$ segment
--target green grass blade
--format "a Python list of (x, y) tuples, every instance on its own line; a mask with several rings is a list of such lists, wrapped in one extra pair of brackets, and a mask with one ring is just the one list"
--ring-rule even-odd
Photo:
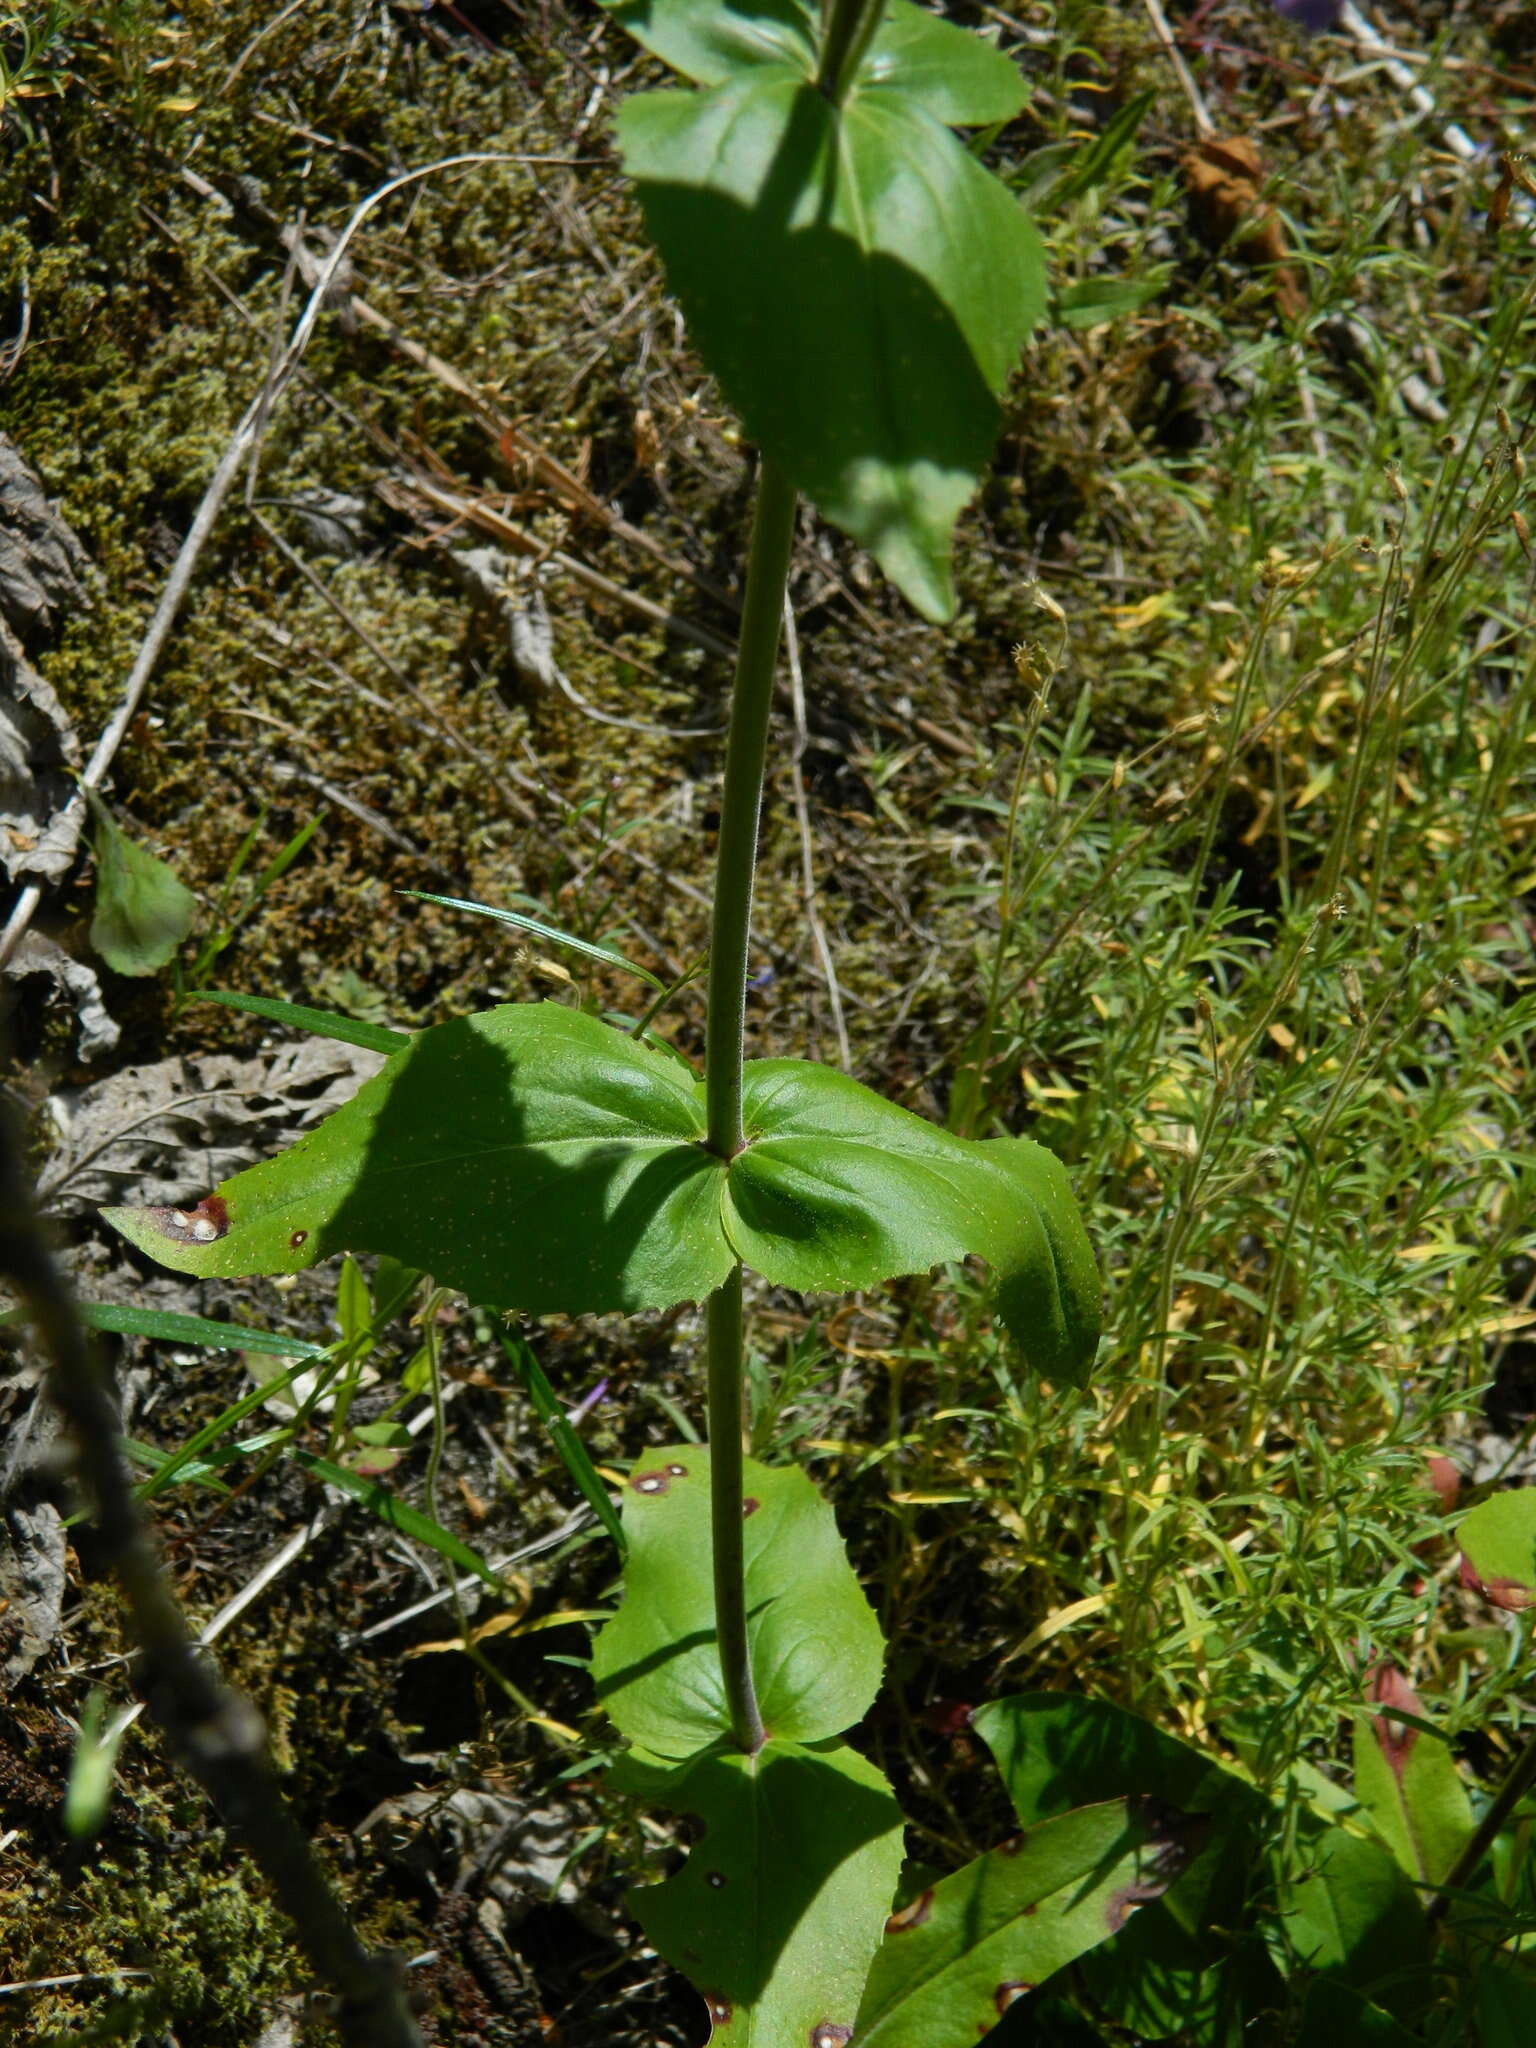
[[(142, 1337), (207, 1349), (260, 1352), (283, 1357), (313, 1359), (329, 1355), (326, 1347), (286, 1334), (219, 1321), (185, 1313), (146, 1310), (118, 1304), (81, 1304), (80, 1313), (88, 1327), (113, 1334)], [(17, 1319), (16, 1310), (0, 1315), (0, 1323)]]
[(513, 1370), (537, 1411), (572, 1479), (615, 1544), (621, 1557), (626, 1553), (627, 1545), (620, 1518), (587, 1450), (567, 1418), (553, 1388), (526, 1343), (503, 1330), (498, 1331), (502, 1347)]
[[(120, 1437), (117, 1445), (127, 1463), (152, 1473), (160, 1471), (169, 1461), (170, 1455), (156, 1446), (135, 1438)], [(196, 1462), (184, 1464), (179, 1474), (180, 1482), (185, 1485), (200, 1485), (218, 1494), (229, 1495), (231, 1488), (216, 1476), (215, 1468), (208, 1459)]]
[(309, 820), (299, 829), (256, 877), (251, 890), (253, 907), (265, 893), (287, 870), (298, 857), (323, 821), (325, 813), (321, 812)]
[[(286, 1441), (292, 1435), (289, 1428), (273, 1428), (210, 1453), (207, 1458), (182, 1466), (178, 1476), (181, 1483), (202, 1483), (226, 1495), (231, 1489), (215, 1476), (223, 1467), (270, 1448), (274, 1444)], [(120, 1446), (126, 1458), (151, 1472), (159, 1472), (173, 1456), (160, 1447), (137, 1439), (126, 1437), (120, 1440)]]
[(665, 984), (657, 977), (613, 948), (580, 938), (521, 913), (489, 906), (472, 901), (406, 889), (401, 894), (444, 907), (487, 917), (507, 924), (529, 935), (634, 975), (654, 989), (665, 990)]
[(156, 1495), (181, 1475), (186, 1465), (195, 1460), (231, 1428), (261, 1407), (267, 1400), (287, 1388), (304, 1373), (316, 1369), (313, 1357), (297, 1357), (293, 1365), (273, 1378), (258, 1384), (239, 1400), (206, 1425), (168, 1458), (165, 1464), (136, 1490), (136, 1497), (142, 1502)]
[(475, 1551), (424, 1513), (408, 1506), (376, 1480), (366, 1479), (306, 1450), (295, 1450), (294, 1457), (307, 1470), (357, 1500), (386, 1525), (435, 1551), (451, 1564), (480, 1578), (492, 1590), (502, 1595), (507, 1591), (502, 1581)]
[(186, 1000), (207, 1000), (324, 1038), (355, 1045), (390, 1057), (412, 1043), (412, 1035), (326, 1011), (287, 1002), (224, 991), (191, 990)]

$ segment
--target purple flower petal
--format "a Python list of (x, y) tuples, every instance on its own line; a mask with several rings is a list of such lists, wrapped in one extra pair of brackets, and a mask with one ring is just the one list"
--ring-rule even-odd
[(605, 1376), (583, 1398), (579, 1404), (567, 1411), (565, 1420), (572, 1425), (579, 1425), (604, 1397), (608, 1391), (609, 1381)]

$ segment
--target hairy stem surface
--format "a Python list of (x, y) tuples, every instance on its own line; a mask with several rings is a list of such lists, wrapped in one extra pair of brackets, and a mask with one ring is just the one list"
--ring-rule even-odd
[(713, 1562), (718, 1643), (725, 1694), (735, 1740), (744, 1751), (755, 1755), (767, 1737), (755, 1695), (748, 1636), (744, 1568), (742, 1348), (743, 1344), (742, 1268), (738, 1265), (729, 1279), (710, 1296), (707, 1308), (709, 1417)]
[(796, 493), (781, 471), (765, 461), (759, 482), (733, 692), (722, 798), (709, 964), (706, 1054), (707, 1145), (727, 1162), (744, 1148), (741, 1114), (744, 1013), (751, 906), (769, 721), (795, 515)]
[[(751, 906), (771, 704), (795, 518), (796, 492), (783, 472), (765, 461), (759, 480), (726, 755), (709, 968), (705, 1081), (708, 1149), (729, 1162), (746, 1143), (742, 1120), (743, 1035)], [(711, 1449), (713, 1560), (718, 1641), (725, 1692), (735, 1737), (742, 1748), (755, 1753), (765, 1739), (752, 1679), (747, 1635), (742, 1531), (742, 1286), (739, 1266), (708, 1302), (708, 1424)]]

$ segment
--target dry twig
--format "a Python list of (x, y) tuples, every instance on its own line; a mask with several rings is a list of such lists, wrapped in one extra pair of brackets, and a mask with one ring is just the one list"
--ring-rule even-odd
[(313, 1968), (340, 1993), (336, 2019), (343, 2038), (357, 2048), (425, 2048), (409, 2010), (398, 1960), (366, 1949), (282, 1797), (268, 1758), (264, 1724), (251, 1702), (225, 1687), (201, 1654), (160, 1566), (117, 1450), (122, 1426), (116, 1403), (45, 1237), (21, 1164), (20, 1149), (10, 1117), (0, 1112), (0, 1277), (15, 1288), (50, 1365), (49, 1389), (73, 1437), (78, 1471), (92, 1503), (103, 1549), (113, 1564), (140, 1648), (138, 1686), (185, 1768), (195, 1777), (271, 1883)]

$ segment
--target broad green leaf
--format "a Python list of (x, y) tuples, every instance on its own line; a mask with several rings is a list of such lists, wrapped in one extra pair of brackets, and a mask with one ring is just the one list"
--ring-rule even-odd
[(1257, 1822), (1267, 1803), (1257, 1789), (1208, 1755), (1105, 1699), (1071, 1694), (1039, 1692), (1004, 1697), (977, 1709), (971, 1724), (993, 1755), (1020, 1820), (1025, 1825), (1082, 1804), (1139, 1793), (1159, 1795), (1186, 1812), (1216, 1814)]
[(207, 1276), (294, 1272), (344, 1248), (389, 1253), (482, 1302), (536, 1312), (631, 1310), (702, 1298), (724, 1279), (734, 1261), (719, 1220), (722, 1163), (703, 1150), (702, 1091), (683, 1068), (593, 1018), (549, 1004), (498, 1008), (421, 1032), (344, 1106), (286, 1152), (231, 1179), (188, 1210), (159, 1207), (105, 1213), (128, 1238), (167, 1266)]
[(285, 1153), (225, 1182), (194, 1205), (103, 1212), (138, 1247), (172, 1268), (218, 1278), (301, 1270), (340, 1250), (383, 1252), (431, 1271), (438, 1281), (498, 1307), (569, 1314), (661, 1307), (705, 1297), (742, 1258), (774, 1283), (804, 1289), (866, 1287), (974, 1252), (997, 1269), (999, 1311), (1031, 1365), (1055, 1378), (1080, 1381), (1092, 1359), (1098, 1332), (1098, 1279), (1063, 1167), (1028, 1139), (962, 1141), (836, 1073), (803, 1061), (752, 1062), (744, 1080), (749, 1146), (729, 1165), (705, 1149), (704, 1086), (682, 1065), (587, 1016), (544, 1003), (496, 1009), (420, 1032), (356, 1097)]
[(1337, 1826), (1308, 1827), (1281, 1876), (1279, 1928), (1296, 1963), (1333, 1976), (1395, 2013), (1414, 2005), (1409, 1979), (1429, 1966), (1432, 1948), (1421, 1904), (1410, 1881), (1384, 1847)]
[(817, 36), (815, 12), (801, 0), (674, 0), (600, 0), (611, 17), (641, 44), (686, 78), (712, 86), (745, 69), (765, 62), (796, 66), (807, 79), (815, 76)]
[(1466, 1574), (1495, 1605), (1516, 1610), (1536, 1603), (1536, 1488), (1524, 1487), (1497, 1493), (1471, 1510), (1460, 1523), (1456, 1533), (1468, 1570)]
[[(905, 0), (889, 0), (883, 21), (864, 58), (857, 84), (899, 91), (906, 100), (948, 125), (984, 126), (1010, 119), (1027, 102), (1029, 91), (1015, 63), (988, 42)], [(733, 0), (701, 5), (699, 0), (601, 0), (612, 18), (646, 48), (696, 84), (715, 85), (752, 66), (773, 62), (793, 68), (808, 80), (815, 77), (820, 39), (816, 9), (801, 0)]]
[[(1475, 1825), (1467, 1791), (1447, 1743), (1417, 1728), (1383, 1715), (1360, 1716), (1354, 1724), (1354, 1789), (1372, 1826), (1410, 1878), (1432, 1887), (1444, 1878), (1471, 1836)], [(1404, 1677), (1391, 1666), (1382, 1666), (1372, 1677), (1368, 1695), (1374, 1704), (1402, 1708), (1423, 1718), (1424, 1707)]]
[(1233, 1917), (1193, 1935), (1171, 1910), (1195, 1875), (1192, 1870), (1162, 1899), (1140, 1910), (1122, 1931), (1080, 1959), (1074, 1976), (1100, 2011), (1133, 2036), (1148, 2041), (1177, 2040), (1181, 2048), (1229, 2048), (1244, 2038), (1255, 2017), (1285, 2007), (1285, 1985), (1252, 1925), (1252, 1907), (1243, 1893), (1232, 1898)]
[(1211, 1757), (1108, 1701), (1069, 1694), (1036, 1693), (1006, 1697), (978, 1709), (972, 1726), (991, 1751), (1020, 1820), (1025, 1826), (1070, 1808), (1115, 1797), (1146, 1795), (1165, 1800), (1189, 1816), (1209, 1816), (1208, 1846), (1176, 1893), (1156, 1909), (1189, 1935), (1199, 1934), (1214, 1918), (1232, 1920), (1242, 1894), (1249, 1838), (1265, 1816), (1267, 1802), (1258, 1790)]
[(505, 1584), (476, 1551), (430, 1517), (406, 1504), (377, 1481), (342, 1467), (306, 1450), (294, 1449), (294, 1459), (320, 1479), (353, 1497), (381, 1522), (438, 1553), (455, 1566), (480, 1578), (492, 1591), (505, 1594)]
[(860, 70), (858, 91), (873, 86), (889, 89), (946, 125), (985, 126), (1011, 119), (1028, 102), (1029, 89), (1014, 61), (971, 31), (957, 27), (907, 0), (889, 0), (886, 15)]
[(855, 2048), (964, 2048), (986, 2033), (1017, 1999), (1118, 1931), (1140, 1907), (1160, 1897), (1189, 1861), (1192, 1837), (1182, 1816), (1156, 1801), (1117, 1799), (1057, 1815), (941, 1880), (893, 1916), (870, 1974), (854, 2034)]
[(96, 906), (90, 929), (90, 944), (112, 970), (127, 976), (148, 976), (167, 964), (190, 931), (197, 912), (197, 900), (167, 865), (125, 835), (95, 791), (85, 790), (93, 821), (97, 867)]
[(1216, 1759), (1106, 1700), (1062, 1693), (1034, 1693), (1003, 1698), (976, 1711), (972, 1726), (992, 1751), (1020, 1819), (1026, 1826), (1074, 1806), (1109, 1797), (1153, 1795), (1192, 1817), (1209, 1816), (1207, 1837), (1167, 1895), (1138, 1915), (1111, 1943), (1084, 1959), (1085, 1981), (1102, 2007), (1122, 2025), (1153, 2039), (1176, 2033), (1192, 2042), (1226, 2038), (1222, 2023), (1249, 1998), (1259, 2004), (1278, 1983), (1263, 1951), (1235, 1948), (1230, 1936), (1211, 1932), (1242, 1925), (1251, 1844), (1268, 1805), (1261, 1792)]
[(443, 896), (407, 889), (403, 895), (440, 906), (482, 916), (507, 925), (525, 934), (634, 975), (659, 992), (666, 986), (659, 978), (612, 947), (584, 939), (521, 913), (478, 903), (471, 900)]
[(277, 1000), (224, 991), (196, 990), (187, 999), (212, 1002), (317, 1036), (391, 1056), (410, 1044), (413, 1035), (336, 1013)]
[[(651, 1756), (674, 1760), (695, 1756), (731, 1732), (716, 1644), (710, 1515), (710, 1454), (704, 1446), (689, 1444), (647, 1453), (631, 1474), (624, 1493), (623, 1524), (629, 1547), (622, 1604), (595, 1640), (591, 1667), (601, 1705), (623, 1734)], [(813, 1743), (838, 1735), (863, 1716), (879, 1687), (884, 1651), (878, 1623), (846, 1558), (831, 1509), (798, 1468), (773, 1468), (745, 1461), (745, 1575), (751, 1659), (760, 1713), (770, 1734), (782, 1742)]]
[(663, 1770), (634, 1757), (621, 1760), (610, 1781), (666, 1808), (696, 1816), (704, 1828), (681, 1872), (657, 1886), (632, 1890), (627, 1902), (653, 1946), (697, 1985), (710, 2008), (712, 2048), (781, 2048), (781, 2044), (846, 2043), (864, 1982), (894, 1896), (903, 1854), (902, 1814), (881, 1772), (841, 1743), (813, 1749), (775, 1738), (753, 1757), (734, 1750), (704, 1755), (679, 1769)]
[(701, 352), (753, 438), (825, 515), (865, 546), (918, 610), (938, 620), (953, 613), (950, 551), (952, 527), (989, 461), (1000, 420), (998, 398), (1044, 305), (1044, 260), (1034, 228), (1016, 201), (920, 103), (895, 86), (861, 82), (839, 110), (792, 64), (763, 62), (701, 92), (661, 91), (628, 99), (617, 120), (626, 171), (636, 180), (646, 221)]
[(744, 1120), (750, 1144), (731, 1166), (726, 1192), (726, 1229), (740, 1257), (774, 1283), (804, 1290), (866, 1287), (972, 1253), (987, 1259), (996, 1271), (998, 1312), (1032, 1366), (1050, 1376), (1081, 1384), (1095, 1351), (1099, 1326), (1099, 1280), (1065, 1170), (1052, 1154), (1025, 1138), (965, 1141), (886, 1101), (840, 1073), (808, 1062), (777, 1060), (749, 1063), (744, 1083)]

